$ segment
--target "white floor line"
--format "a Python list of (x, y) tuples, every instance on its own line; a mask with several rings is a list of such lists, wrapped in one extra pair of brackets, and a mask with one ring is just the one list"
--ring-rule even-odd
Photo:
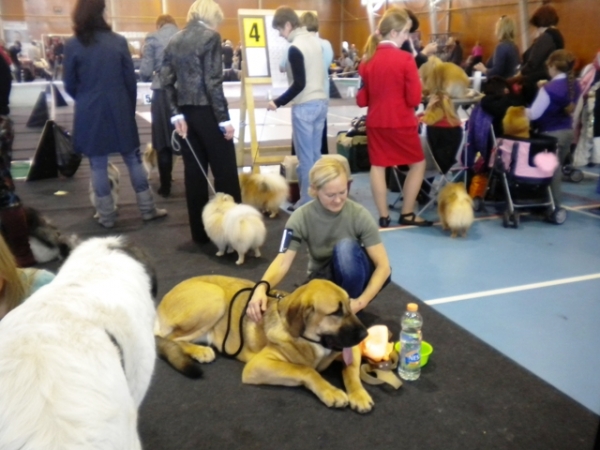
[(576, 208), (564, 206), (562, 206), (566, 209), (573, 212), (580, 214), (597, 219), (600, 219), (600, 216), (596, 214), (591, 213), (586, 211), (582, 208)]
[(584, 171), (583, 170), (584, 175), (597, 178), (600, 177), (600, 174), (592, 172)]
[(436, 305), (478, 298), (504, 294), (548, 287), (597, 279), (600, 279), (600, 273), (593, 274), (550, 281), (517, 286), (506, 288), (478, 292), (469, 294), (459, 295), (425, 301), (423, 302), (429, 305)]
[[(401, 226), (397, 225), (399, 226), (393, 226), (386, 228), (381, 228), (380, 227), (379, 232), (385, 232), (401, 230), (406, 230), (415, 228), (419, 228), (418, 227), (414, 225), (406, 226)], [(475, 219), (476, 222), (480, 221), (493, 220), (497, 219), (501, 217), (501, 215), (494, 214), (494, 215), (476, 218)], [(440, 225), (440, 222), (434, 222), (433, 226), (437, 226)]]
[(577, 210), (577, 211), (582, 210), (598, 208), (600, 208), (600, 203), (596, 203), (598, 204), (587, 204), (570, 207), (570, 209)]
[(348, 120), (348, 124), (350, 124), (351, 120), (355, 117), (345, 116), (344, 116), (337, 114), (329, 112), (328, 112), (327, 116), (329, 117), (330, 116), (338, 117), (339, 118)]

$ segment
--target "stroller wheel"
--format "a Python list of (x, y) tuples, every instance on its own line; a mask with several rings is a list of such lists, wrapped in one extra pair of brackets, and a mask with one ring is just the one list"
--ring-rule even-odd
[(503, 226), (504, 228), (508, 228), (510, 224), (510, 213), (507, 211), (505, 211), (503, 215)]
[(569, 174), (569, 180), (572, 182), (577, 183), (581, 182), (584, 178), (584, 175), (582, 171), (578, 169), (573, 169)]
[(560, 225), (564, 223), (566, 221), (567, 217), (567, 213), (566, 209), (562, 208), (557, 208), (551, 213), (549, 217), (549, 221), (555, 224)]
[(519, 213), (515, 212), (514, 212), (512, 216), (513, 226), (516, 229), (518, 229), (520, 222), (520, 217)]
[(483, 200), (481, 197), (477, 196), (473, 198), (473, 208), (475, 212), (480, 212), (483, 208)]

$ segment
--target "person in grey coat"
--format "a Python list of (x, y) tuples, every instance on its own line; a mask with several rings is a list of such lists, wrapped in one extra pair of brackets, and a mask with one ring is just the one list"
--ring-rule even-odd
[(135, 118), (137, 88), (133, 64), (125, 38), (113, 32), (104, 18), (105, 0), (78, 0), (72, 14), (75, 37), (68, 40), (65, 46), (64, 75), (64, 84), (68, 93), (75, 101), (73, 132), (74, 151), (89, 157), (92, 185), (96, 198), (96, 207), (100, 225), (112, 229), (116, 220), (116, 206), (113, 200), (107, 171), (109, 153), (120, 153), (127, 167), (142, 217), (145, 221), (165, 216), (166, 210), (156, 208), (141, 160), (139, 135)]
[(139, 73), (142, 81), (152, 81), (151, 88), (153, 92), (151, 105), (152, 127), (152, 145), (157, 152), (160, 183), (158, 194), (164, 197), (169, 197), (171, 190), (173, 159), (173, 151), (171, 147), (171, 135), (174, 128), (170, 121), (170, 108), (166, 94), (161, 84), (159, 75), (163, 61), (164, 49), (173, 35), (179, 31), (172, 15), (160, 15), (156, 22), (157, 31), (147, 35), (143, 48), (142, 57)]
[(180, 136), (188, 138), (191, 148), (185, 142), (182, 146), (182, 153), (187, 204), (192, 240), (198, 244), (209, 242), (202, 220), (202, 211), (208, 200), (208, 182), (202, 170), (208, 174), (208, 166), (213, 173), (216, 191), (231, 195), (237, 203), (242, 202), (233, 141), (234, 131), (223, 89), (223, 79), (221, 38), (216, 29), (223, 19), (223, 12), (217, 3), (212, 0), (197, 0), (189, 8), (186, 27), (174, 36), (165, 49), (163, 64), (160, 75), (162, 86), (166, 90), (172, 110), (171, 120)]

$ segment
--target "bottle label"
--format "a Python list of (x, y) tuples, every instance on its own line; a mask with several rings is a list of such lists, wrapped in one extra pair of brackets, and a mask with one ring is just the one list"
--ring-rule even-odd
[(413, 351), (406, 354), (404, 358), (404, 363), (405, 367), (413, 368), (417, 368), (420, 367), (420, 353), (417, 349), (417, 351)]

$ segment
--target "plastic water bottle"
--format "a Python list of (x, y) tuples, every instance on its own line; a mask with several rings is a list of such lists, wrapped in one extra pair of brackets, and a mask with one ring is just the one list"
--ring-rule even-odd
[(420, 359), (422, 335), (421, 330), (423, 322), (422, 317), (418, 311), (418, 305), (414, 303), (409, 303), (406, 310), (401, 319), (400, 348), (400, 363), (398, 366), (398, 372), (400, 377), (405, 380), (416, 380), (420, 377), (421, 367)]

